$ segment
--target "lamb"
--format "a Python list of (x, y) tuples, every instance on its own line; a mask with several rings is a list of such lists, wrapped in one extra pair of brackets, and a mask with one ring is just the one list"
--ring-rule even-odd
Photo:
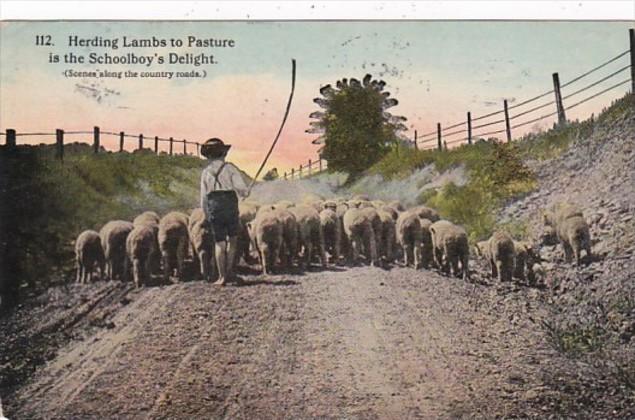
[(133, 224), (135, 227), (141, 225), (149, 223), (153, 223), (158, 225), (160, 221), (160, 217), (159, 216), (156, 212), (152, 211), (145, 211), (139, 215), (133, 220)]
[(320, 226), (320, 219), (319, 214), (315, 208), (305, 205), (300, 205), (290, 209), (295, 216), (298, 224), (299, 234), (299, 247), (303, 247), (303, 256), (307, 267), (311, 265), (313, 248), (317, 246), (320, 256), (321, 264), (324, 268), (326, 265), (326, 255), (323, 235)]
[(113, 280), (117, 277), (123, 280), (126, 255), (126, 239), (128, 235), (134, 227), (132, 222), (120, 220), (115, 220), (107, 223), (103, 226), (99, 233), (106, 263), (106, 277)]
[[(445, 220), (441, 220), (432, 223), (429, 229), (431, 234), (435, 263), (447, 273), (452, 269), (452, 274), (458, 277), (461, 273), (464, 280), (469, 279), (469, 271), (468, 267), (469, 257), (469, 248), (467, 234), (463, 228)], [(461, 266), (461, 270), (459, 272), (459, 262)]]
[(588, 259), (592, 257), (591, 248), (591, 243), (589, 227), (583, 216), (582, 212), (572, 205), (568, 204), (560, 205), (554, 212), (545, 212), (544, 217), (544, 224), (554, 228), (557, 237), (563, 247), (566, 261), (571, 262), (573, 256), (575, 256), (577, 266), (581, 266), (581, 251), (585, 251)]
[(335, 211), (340, 223), (341, 228), (340, 237), (340, 256), (349, 255), (350, 251), (350, 245), (345, 231), (344, 230), (343, 221), (344, 215), (349, 208), (348, 203), (344, 200), (337, 204)]
[(400, 212), (393, 207), (386, 205), (381, 208), (382, 211), (389, 213), (395, 222), (396, 222), (400, 213)]
[(485, 258), (489, 262), (492, 278), (497, 277), (500, 282), (511, 281), (514, 269), (515, 255), (515, 249), (513, 240), (510, 235), (505, 232), (496, 231), (489, 240), (478, 242), (476, 246), (477, 252)]
[(149, 282), (151, 271), (152, 258), (157, 252), (157, 237), (158, 225), (149, 224), (147, 225), (140, 225), (133, 228), (126, 240), (126, 252), (128, 257), (128, 261), (132, 264), (133, 277), (136, 287), (141, 287)]
[(380, 200), (372, 200), (371, 203), (377, 210), (381, 209), (386, 206), (386, 203), (384, 201)]
[(420, 218), (419, 221), (420, 221), (422, 236), (422, 266), (425, 268), (430, 268), (434, 261), (433, 256), (433, 248), (432, 239), (430, 231), (430, 227), (433, 222), (426, 218)]
[(75, 248), (77, 275), (76, 283), (86, 283), (92, 280), (92, 276), (96, 265), (99, 269), (100, 279), (103, 278), (105, 259), (100, 236), (95, 230), (85, 230), (77, 238), (75, 244)]
[(279, 254), (282, 264), (285, 267), (290, 268), (293, 264), (294, 259), (297, 254), (298, 242), (298, 224), (294, 214), (287, 209), (280, 208), (273, 211), (273, 213), (277, 218), (281, 224), (282, 228), (282, 242)]
[[(362, 214), (363, 214), (368, 218), (371, 223), (372, 228), (374, 233), (375, 241), (375, 245), (377, 253), (377, 259), (383, 252), (381, 239), (382, 237), (383, 223), (377, 211), (374, 207), (370, 206), (371, 207), (361, 207), (360, 209)], [(365, 255), (369, 255), (369, 249), (365, 247), (364, 252)], [(379, 262), (378, 259), (373, 261), (376, 266)]]
[(396, 237), (397, 243), (403, 248), (404, 261), (404, 265), (409, 266), (411, 262), (415, 268), (418, 268), (421, 259), (422, 243), (422, 237), (420, 221), (416, 213), (408, 211), (399, 215), (396, 225)]
[(158, 234), (158, 242), (162, 257), (164, 281), (167, 282), (172, 271), (173, 262), (176, 258), (176, 270), (177, 279), (180, 280), (183, 274), (183, 265), (189, 242), (188, 233), (188, 220), (185, 214), (178, 212), (170, 212), (160, 220)]
[(295, 203), (292, 202), (288, 200), (281, 200), (274, 204), (274, 206), (277, 208), (282, 208), (287, 209), (295, 206)]
[(417, 214), (420, 219), (427, 219), (433, 222), (440, 220), (440, 217), (437, 211), (424, 205), (420, 205), (412, 208), (410, 210)]
[(200, 273), (205, 280), (211, 281), (215, 271), (215, 257), (213, 231), (202, 208), (198, 208), (193, 210), (189, 218), (188, 229), (188, 234), (193, 253), (193, 260), (199, 264), (200, 268)]
[(358, 262), (360, 253), (360, 247), (363, 246), (370, 251), (370, 256), (371, 265), (374, 265), (377, 260), (376, 240), (373, 228), (371, 222), (367, 216), (363, 213), (361, 209), (351, 208), (346, 211), (343, 217), (343, 225), (350, 247), (350, 258), (355, 265)]
[(237, 264), (242, 256), (246, 264), (251, 264), (253, 260), (250, 254), (250, 239), (249, 232), (246, 225), (254, 220), (260, 207), (257, 203), (249, 201), (239, 201), (239, 219), (240, 223), (238, 236), (237, 239), (237, 251), (235, 255), (235, 264)]
[(340, 219), (332, 208), (326, 208), (320, 212), (320, 223), (326, 251), (329, 253), (332, 261), (337, 264), (339, 260), (339, 256), (341, 255), (341, 243), (342, 228)]
[(382, 245), (379, 246), (379, 256), (385, 260), (388, 264), (394, 262), (394, 253), (396, 237), (396, 228), (395, 221), (390, 213), (379, 209), (377, 212), (381, 222), (381, 226), (380, 235), (376, 238), (378, 243)]
[(532, 282), (535, 278), (535, 275), (533, 271), (533, 266), (535, 258), (531, 244), (529, 242), (521, 241), (514, 241), (515, 256), (513, 277), (523, 280), (527, 279)]
[(391, 207), (399, 212), (401, 212), (405, 211), (405, 209), (402, 204), (398, 201), (396, 200), (392, 200), (394, 201), (390, 201), (387, 205), (389, 207)]
[(267, 211), (257, 215), (255, 219), (247, 224), (251, 240), (258, 251), (263, 275), (268, 275), (271, 271), (277, 259), (283, 240), (283, 227), (279, 219), (273, 211)]

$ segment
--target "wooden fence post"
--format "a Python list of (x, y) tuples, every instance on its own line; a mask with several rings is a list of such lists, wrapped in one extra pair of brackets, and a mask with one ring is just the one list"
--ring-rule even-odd
[(169, 140), (170, 144), (169, 145), (169, 155), (172, 156), (173, 154), (173, 137), (170, 137)]
[(471, 112), (468, 111), (467, 114), (467, 120), (468, 140), (468, 144), (471, 145), (472, 143), (472, 125)]
[(310, 158), (308, 161), (308, 175), (311, 176), (312, 172), (312, 162)]
[(287, 180), (287, 173), (285, 170), (283, 177), (284, 175), (284, 179)]
[(414, 144), (415, 150), (418, 150), (418, 134), (416, 129), (414, 132)]
[(635, 29), (630, 28), (632, 29), (629, 29), (630, 45), (630, 52), (631, 72), (631, 78), (632, 84), (631, 93), (635, 95)]
[(123, 152), (124, 148), (124, 143), (125, 133), (122, 131), (119, 133), (120, 139), (119, 145), (120, 143), (119, 151), (122, 152)]
[(442, 144), (441, 123), (437, 123), (437, 130), (438, 146), (438, 150), (442, 150), (443, 145)]
[(511, 129), (509, 116), (508, 107), (508, 103), (506, 99), (504, 99), (504, 110), (505, 120), (506, 130), (507, 142), (511, 142), (512, 139), (511, 134)]
[(158, 136), (155, 136), (154, 146), (155, 154), (157, 154), (159, 153), (158, 148), (159, 144), (159, 140)]
[(140, 134), (138, 138), (139, 139), (138, 150), (142, 150), (143, 148), (143, 134)]
[(99, 152), (100, 142), (100, 128), (97, 126), (95, 126), (94, 129), (94, 153), (98, 154), (97, 153)]
[(197, 148), (197, 155), (198, 157), (202, 156), (200, 154), (200, 143), (197, 142), (196, 144)]
[(557, 108), (558, 118), (558, 125), (562, 125), (566, 124), (566, 119), (565, 110), (563, 105), (561, 93), (560, 88), (560, 83), (558, 73), (553, 73), (552, 78), (553, 78), (554, 90)]
[(14, 129), (7, 129), (6, 132), (6, 146), (9, 148), (15, 148), (16, 146), (16, 130)]
[(64, 131), (61, 129), (56, 129), (56, 146), (57, 144), (56, 153), (56, 157), (63, 161), (64, 153)]
[(298, 179), (301, 179), (302, 177), (302, 165), (300, 165), (299, 168), (298, 175)]
[(293, 167), (291, 170), (291, 178), (293, 181), (295, 174), (295, 170)]
[(183, 154), (186, 155), (187, 155), (187, 150), (186, 148), (187, 142), (184, 138), (183, 143)]
[(322, 163), (322, 159), (320, 155), (319, 160), (319, 172), (322, 172), (323, 168)]

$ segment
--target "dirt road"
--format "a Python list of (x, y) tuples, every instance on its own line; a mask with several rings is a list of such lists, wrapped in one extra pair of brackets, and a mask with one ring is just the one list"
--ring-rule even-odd
[(362, 267), (273, 277), (246, 276), (245, 286), (218, 288), (200, 281), (135, 291), (114, 282), (111, 293), (125, 294), (125, 304), (92, 335), (64, 347), (4, 404), (15, 418), (371, 418), (409, 418), (486, 417), (517, 414), (518, 403), (535, 396), (539, 381), (533, 371), (539, 357), (541, 333), (531, 316), (517, 316), (535, 311), (531, 303), (536, 290), (503, 290), (498, 286), (483, 286), (441, 276), (432, 272), (400, 268), (390, 270)]

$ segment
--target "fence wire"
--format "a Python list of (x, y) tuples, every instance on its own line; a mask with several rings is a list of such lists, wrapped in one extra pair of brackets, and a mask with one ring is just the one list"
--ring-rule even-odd
[(590, 70), (580, 75), (573, 79), (568, 82), (561, 85), (561, 88), (563, 88), (570, 85), (602, 68), (624, 56), (630, 52), (630, 50), (626, 50), (609, 60)]

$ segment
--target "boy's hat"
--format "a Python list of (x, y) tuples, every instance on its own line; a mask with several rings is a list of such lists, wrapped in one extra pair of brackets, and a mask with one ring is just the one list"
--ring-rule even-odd
[(204, 143), (201, 147), (200, 153), (204, 156), (209, 158), (210, 157), (216, 157), (220, 155), (224, 155), (232, 146), (224, 143), (221, 139), (217, 138), (211, 138)]

